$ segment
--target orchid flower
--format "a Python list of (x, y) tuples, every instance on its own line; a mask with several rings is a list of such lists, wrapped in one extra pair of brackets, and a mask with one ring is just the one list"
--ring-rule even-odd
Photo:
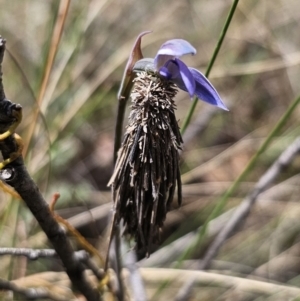
[[(159, 234), (172, 203), (177, 190), (177, 204), (181, 205), (182, 195), (179, 162), (179, 156), (183, 142), (175, 113), (176, 109), (175, 98), (179, 88), (187, 92), (191, 97), (195, 96), (222, 109), (227, 110), (216, 90), (204, 75), (197, 70), (186, 66), (179, 58), (186, 54), (196, 54), (195, 48), (185, 40), (177, 39), (167, 41), (159, 49), (154, 59), (143, 58), (141, 48), (141, 37), (150, 32), (143, 32), (138, 37), (135, 43), (126, 66), (118, 96), (119, 103), (116, 136), (121, 133), (124, 113), (127, 101), (130, 97), (131, 108), (122, 144), (119, 149), (114, 172), (107, 186), (112, 186), (114, 201), (114, 225), (118, 225), (122, 219), (127, 234), (136, 241), (136, 251), (149, 257), (153, 244), (159, 242)], [(117, 140), (115, 145), (121, 142)]]
[(191, 98), (195, 96), (208, 103), (228, 111), (228, 110), (216, 90), (206, 77), (201, 72), (194, 68), (189, 67), (182, 61), (178, 57), (188, 54), (196, 55), (196, 49), (188, 42), (182, 39), (174, 39), (168, 41), (161, 45), (154, 59), (142, 59), (136, 62), (133, 68), (134, 71), (143, 71), (141, 70), (151, 71), (158, 74), (159, 76), (176, 84), (178, 88), (187, 92), (188, 92)]

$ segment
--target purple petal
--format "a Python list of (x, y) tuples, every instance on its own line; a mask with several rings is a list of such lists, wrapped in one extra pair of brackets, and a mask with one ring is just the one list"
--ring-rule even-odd
[(171, 72), (170, 72), (166, 66), (164, 66), (159, 69), (159, 74), (164, 78), (167, 80), (171, 80), (172, 76)]
[(181, 39), (174, 39), (168, 41), (163, 44), (162, 45), (158, 51), (154, 62), (155, 65), (157, 70), (165, 64), (168, 60), (173, 59), (176, 57), (179, 57), (183, 55), (190, 54), (196, 54), (196, 50), (190, 43), (185, 40)]
[(193, 97), (195, 93), (196, 85), (193, 75), (187, 66), (180, 60), (176, 58), (173, 60), (169, 60), (162, 68), (161, 67), (159, 72), (161, 76), (162, 76), (178, 85), (178, 87), (184, 87), (184, 90), (188, 92), (190, 95), (190, 97)]
[[(187, 66), (180, 60), (176, 58), (175, 57), (175, 62), (177, 63), (179, 67), (179, 71), (181, 79), (188, 92), (191, 98), (192, 97), (193, 97), (195, 93), (196, 87), (195, 79), (194, 79), (193, 75)], [(174, 82), (176, 83), (176, 79)], [(180, 80), (179, 76), (178, 79)]]
[(187, 54), (196, 54), (196, 50), (190, 43), (185, 40), (181, 39), (174, 39), (166, 42), (161, 46), (157, 53), (157, 55), (169, 55), (177, 57)]
[(195, 80), (196, 84), (195, 95), (202, 100), (216, 106), (225, 110), (228, 111), (228, 108), (225, 106), (216, 90), (206, 77), (199, 71), (193, 68), (189, 68), (189, 69), (193, 76)]

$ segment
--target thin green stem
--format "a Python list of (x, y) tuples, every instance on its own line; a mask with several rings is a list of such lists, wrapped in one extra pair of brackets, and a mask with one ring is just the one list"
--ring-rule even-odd
[(221, 198), (214, 209), (208, 217), (203, 226), (199, 232), (197, 239), (191, 247), (187, 248), (186, 252), (182, 255), (178, 261), (178, 266), (180, 266), (180, 262), (184, 259), (188, 258), (194, 251), (197, 248), (201, 245), (205, 236), (209, 222), (220, 214), (226, 204), (228, 199), (236, 190), (242, 181), (245, 179), (256, 163), (260, 155), (265, 152), (275, 136), (278, 135), (281, 130), (286, 123), (289, 119), (291, 115), (300, 102), (300, 96), (298, 96), (291, 104), (277, 123), (272, 130), (258, 150), (253, 156), (243, 171), (240, 175), (226, 192)]
[[(239, 0), (234, 0), (234, 3), (233, 3), (228, 15), (225, 23), (220, 35), (218, 41), (205, 73), (205, 76), (208, 77), (214, 64), (225, 37), (235, 11), (238, 4)], [(183, 135), (187, 128), (190, 123), (193, 114), (195, 110), (196, 106), (198, 102), (198, 98), (196, 97), (195, 97), (188, 113), (185, 119), (181, 128), (181, 134)]]
[[(228, 29), (230, 24), (236, 8), (238, 4), (239, 0), (234, 0), (228, 15), (226, 21), (222, 30), (213, 54), (210, 61), (206, 71), (205, 73), (206, 77), (208, 77), (216, 59)], [(181, 134), (183, 135), (185, 132), (191, 120), (191, 118), (195, 110), (198, 100), (199, 99), (195, 97), (188, 113), (181, 127)], [(198, 237), (197, 242), (196, 242), (190, 247), (185, 250), (187, 251), (183, 253), (178, 260), (175, 266), (175, 267), (179, 268), (181, 265), (182, 261), (190, 255), (199, 244), (199, 239)], [(165, 281), (156, 292), (152, 300), (154, 300), (167, 285), (169, 281)], [(203, 232), (202, 236), (200, 233), (199, 238), (204, 236), (206, 230), (202, 229), (201, 233)], [(205, 229), (208, 226), (206, 225)]]

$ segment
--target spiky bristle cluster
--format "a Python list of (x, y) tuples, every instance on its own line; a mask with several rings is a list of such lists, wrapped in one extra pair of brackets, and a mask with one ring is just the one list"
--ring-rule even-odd
[(124, 140), (119, 151), (114, 173), (110, 181), (114, 191), (116, 216), (116, 223), (123, 219), (126, 231), (131, 236), (135, 238), (137, 250), (149, 253), (152, 243), (157, 243), (159, 236), (159, 231), (162, 226), (174, 197), (176, 186), (178, 193), (178, 203), (181, 204), (181, 186), (179, 166), (179, 150), (183, 143), (174, 111), (176, 107), (174, 101), (177, 90), (175, 85), (145, 72), (141, 72), (137, 75), (131, 97), (132, 105)]

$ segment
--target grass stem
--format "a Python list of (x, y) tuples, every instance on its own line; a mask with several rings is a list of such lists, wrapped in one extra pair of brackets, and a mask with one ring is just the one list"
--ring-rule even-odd
[[(235, 0), (231, 7), (225, 23), (220, 35), (216, 46), (205, 73), (205, 76), (208, 78), (219, 52), (225, 37), (235, 11), (238, 4), (239, 0)], [(187, 128), (190, 123), (192, 116), (194, 113), (196, 106), (198, 102), (198, 98), (196, 97), (195, 97), (191, 106), (183, 123), (181, 127), (181, 134), (183, 135), (185, 132)]]

